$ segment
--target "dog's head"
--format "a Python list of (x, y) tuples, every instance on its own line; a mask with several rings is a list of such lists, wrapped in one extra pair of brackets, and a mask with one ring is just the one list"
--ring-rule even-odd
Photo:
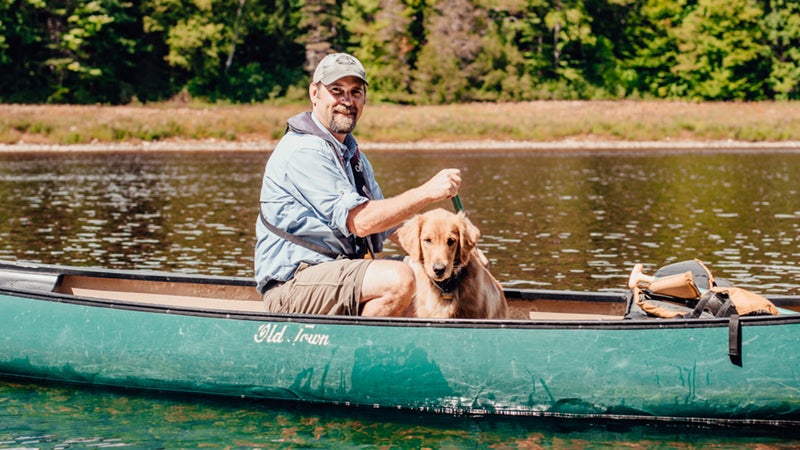
[(415, 216), (407, 221), (398, 231), (398, 236), (400, 244), (412, 260), (416, 261), (423, 265), (426, 273), (433, 281), (441, 281), (449, 278), (455, 274), (468, 263), (471, 254), (480, 236), (480, 232), (466, 217), (462, 211), (457, 214), (439, 208)]

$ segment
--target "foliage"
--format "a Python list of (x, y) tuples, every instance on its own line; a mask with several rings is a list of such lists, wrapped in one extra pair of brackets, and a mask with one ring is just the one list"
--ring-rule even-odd
[(164, 58), (178, 83), (176, 90), (186, 90), (190, 95), (216, 100), (226, 99), (238, 102), (252, 102), (272, 98), (282, 94), (297, 77), (302, 76), (302, 61), (292, 60), (292, 56), (302, 51), (302, 46), (294, 41), (298, 37), (299, 5), (293, 0), (248, 1), (244, 0), (151, 0), (145, 2), (145, 30), (158, 35), (166, 45)]
[(353, 53), (365, 64), (370, 78), (370, 101), (406, 104), (432, 104), (567, 99), (660, 98), (696, 100), (800, 100), (800, 3), (792, 0), (209, 0), (0, 0), (0, 102), (120, 104), (192, 97), (214, 102), (252, 103), (290, 99), (303, 101), (310, 73), (321, 58), (333, 50)]
[(768, 73), (766, 62), (767, 49), (762, 43), (762, 33), (757, 20), (764, 12), (751, 0), (699, 0), (694, 8), (674, 31), (678, 52), (673, 70), (679, 81), (685, 88), (684, 96), (694, 99), (707, 100), (763, 100), (763, 81)]
[(770, 0), (765, 2), (765, 9), (767, 13), (764, 17), (762, 26), (765, 31), (767, 44), (770, 49), (772, 67), (767, 82), (774, 93), (775, 98), (783, 100), (800, 98), (800, 4), (795, 0)]

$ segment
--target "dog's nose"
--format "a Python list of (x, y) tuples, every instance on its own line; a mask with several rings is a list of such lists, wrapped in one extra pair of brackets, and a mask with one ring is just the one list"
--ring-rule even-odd
[(446, 265), (442, 263), (435, 263), (432, 268), (434, 272), (437, 277), (440, 277), (444, 275), (446, 270)]

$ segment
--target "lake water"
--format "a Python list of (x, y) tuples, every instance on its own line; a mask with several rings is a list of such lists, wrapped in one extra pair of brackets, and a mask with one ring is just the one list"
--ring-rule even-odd
[[(491, 271), (506, 286), (622, 291), (633, 264), (643, 263), (647, 274), (671, 262), (699, 258), (719, 277), (763, 294), (800, 294), (800, 151), (760, 151), (558, 152), (369, 152), (385, 194), (392, 195), (420, 183), (444, 167), (460, 167), (464, 177), (460, 197), (469, 217), (482, 230), (481, 247), (492, 262)], [(150, 269), (194, 273), (252, 276), (253, 231), (262, 171), (269, 153), (265, 152), (130, 153), (3, 153), (0, 161), (0, 259), (114, 268)], [(601, 447), (684, 448), (758, 446), (789, 448), (800, 445), (798, 433), (639, 425), (449, 418), (413, 414), (180, 397), (33, 384), (5, 379), (0, 382), (0, 448), (85, 448), (125, 446), (140, 448), (409, 447), (475, 447), (574, 448)]]

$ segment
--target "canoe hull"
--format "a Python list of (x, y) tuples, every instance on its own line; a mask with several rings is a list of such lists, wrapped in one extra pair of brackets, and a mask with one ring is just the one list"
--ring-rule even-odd
[(489, 414), (640, 419), (674, 418), (731, 421), (800, 421), (800, 317), (741, 319), (741, 366), (733, 363), (729, 353), (731, 327), (727, 320), (633, 322), (629, 321), (589, 322), (482, 321), (342, 318), (223, 313), (73, 299), (0, 291), (0, 375), (108, 386), (252, 398), (274, 399), (433, 411), (451, 414)]

